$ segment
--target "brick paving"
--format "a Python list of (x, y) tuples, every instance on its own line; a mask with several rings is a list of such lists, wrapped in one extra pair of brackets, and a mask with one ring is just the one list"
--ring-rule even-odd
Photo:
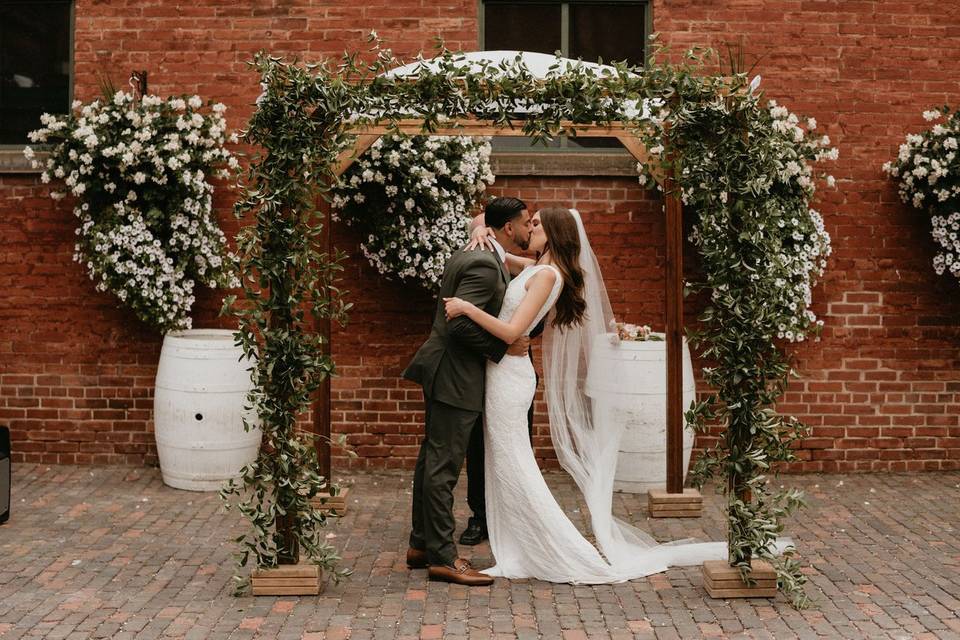
[[(221, 639), (273, 638), (314, 640), (411, 638), (613, 638), (960, 638), (960, 472), (906, 475), (786, 476), (783, 481), (807, 489), (812, 506), (787, 526), (803, 555), (813, 607), (798, 613), (784, 599), (714, 600), (706, 596), (698, 568), (681, 569), (620, 585), (576, 586), (499, 579), (491, 588), (469, 588), (428, 582), (424, 571), (408, 571), (404, 564), (410, 476), (353, 474), (342, 480), (351, 486), (349, 513), (330, 528), (331, 541), (339, 547), (354, 576), (314, 597), (232, 597), (232, 543), (226, 541), (241, 530), (236, 517), (223, 513), (217, 494), (182, 492), (165, 487), (156, 468), (16, 466), (12, 520), (0, 528), (0, 640), (19, 638), (155, 638)], [(708, 492), (706, 514), (701, 520), (648, 520), (644, 515), (645, 496), (617, 495), (617, 513), (647, 528), (659, 539), (684, 537), (717, 538), (723, 535), (719, 497)], [(569, 479), (552, 473), (548, 480), (568, 512), (582, 525), (584, 517)], [(489, 547), (483, 545), (467, 552), (480, 567), (490, 564)], [(458, 498), (458, 520), (463, 524), (467, 515), (462, 482)]]

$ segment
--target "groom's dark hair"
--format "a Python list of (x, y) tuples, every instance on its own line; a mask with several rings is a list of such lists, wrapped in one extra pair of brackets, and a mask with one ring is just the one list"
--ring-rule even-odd
[(518, 217), (527, 206), (522, 200), (512, 197), (499, 197), (491, 200), (485, 207), (484, 220), (484, 224), (489, 227), (496, 229), (502, 229), (506, 223)]

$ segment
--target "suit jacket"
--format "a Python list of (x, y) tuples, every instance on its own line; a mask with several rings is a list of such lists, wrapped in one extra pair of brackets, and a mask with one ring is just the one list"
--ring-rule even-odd
[(458, 297), (470, 302), (492, 315), (498, 316), (510, 276), (494, 251), (457, 251), (447, 262), (439, 291), (435, 315), (430, 335), (417, 352), (403, 373), (403, 377), (422, 385), (426, 397), (459, 408), (472, 411), (483, 411), (486, 358), (498, 363), (507, 350), (508, 345), (485, 331), (466, 316), (460, 316), (448, 322), (445, 316), (444, 297)]

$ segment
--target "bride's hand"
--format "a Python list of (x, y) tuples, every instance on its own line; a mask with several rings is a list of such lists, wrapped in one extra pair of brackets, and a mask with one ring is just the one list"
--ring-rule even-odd
[(471, 308), (477, 308), (473, 304), (456, 297), (444, 298), (446, 317), (447, 321), (462, 315), (468, 315)]
[(486, 250), (492, 250), (493, 246), (489, 239), (494, 236), (491, 229), (481, 224), (479, 224), (472, 232), (468, 243), (465, 247), (465, 250), (469, 251), (478, 248), (482, 248)]

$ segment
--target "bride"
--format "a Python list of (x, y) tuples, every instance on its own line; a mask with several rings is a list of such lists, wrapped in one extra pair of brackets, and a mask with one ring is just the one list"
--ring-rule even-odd
[(529, 247), (540, 256), (536, 262), (510, 255), (508, 265), (519, 274), (508, 286), (498, 318), (459, 298), (444, 298), (448, 320), (463, 314), (508, 344), (525, 335), (549, 312), (543, 345), (546, 402), (549, 408), (551, 437), (562, 467), (572, 476), (586, 499), (597, 548), (580, 533), (553, 497), (536, 462), (527, 432), (527, 412), (536, 390), (535, 372), (528, 356), (506, 356), (499, 363), (487, 362), (485, 406), (485, 455), (486, 515), (491, 549), (496, 565), (484, 573), (494, 576), (587, 584), (620, 582), (664, 571), (670, 566), (691, 565), (726, 557), (726, 546), (723, 542), (659, 544), (647, 534), (612, 516), (612, 493), (620, 436), (617, 426), (591, 424), (590, 400), (583, 391), (593, 341), (606, 338), (606, 329), (612, 316), (604, 285), (579, 214), (575, 209), (547, 208), (536, 214)]

